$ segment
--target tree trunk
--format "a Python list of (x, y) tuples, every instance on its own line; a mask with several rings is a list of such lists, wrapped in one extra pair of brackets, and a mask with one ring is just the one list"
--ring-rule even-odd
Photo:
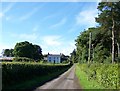
[(94, 60), (94, 47), (92, 45), (93, 52), (93, 56), (92, 56)]
[(89, 52), (88, 63), (90, 63), (91, 57), (91, 39), (92, 35), (90, 31), (89, 36)]
[(114, 30), (115, 26), (115, 22), (112, 16), (113, 27), (112, 25), (112, 63), (114, 63), (115, 57), (115, 28)]
[(118, 53), (118, 57), (120, 55), (120, 51), (119, 44), (117, 41)]

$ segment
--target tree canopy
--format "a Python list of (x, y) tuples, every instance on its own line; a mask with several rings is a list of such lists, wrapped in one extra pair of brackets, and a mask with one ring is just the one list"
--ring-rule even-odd
[(3, 56), (9, 57), (13, 57), (14, 56), (13, 53), (13, 49), (5, 49), (3, 53)]
[(33, 44), (26, 41), (25, 42), (21, 42), (16, 44), (14, 48), (14, 51), (13, 52), (15, 57), (25, 57), (35, 59), (35, 60), (42, 59), (42, 50), (40, 46), (38, 45), (33, 45)]
[[(78, 61), (82, 63), (87, 62), (90, 55), (91, 60), (90, 58), (91, 63), (92, 62), (101, 62), (99, 63), (108, 62), (112, 62), (112, 58), (114, 54), (115, 59), (113, 60), (116, 62), (118, 61), (116, 60), (119, 55), (120, 34), (120, 2), (100, 2), (98, 6), (98, 10), (99, 12), (98, 17), (95, 18), (97, 23), (99, 23), (99, 25), (98, 27), (94, 27), (86, 29), (86, 30), (81, 33), (80, 34), (75, 41), (76, 43), (76, 56), (75, 56)], [(90, 39), (90, 33), (92, 34)], [(90, 41), (91, 39), (91, 43)]]

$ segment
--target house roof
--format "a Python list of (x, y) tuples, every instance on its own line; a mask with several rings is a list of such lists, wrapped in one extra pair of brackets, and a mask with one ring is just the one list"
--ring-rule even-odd
[(52, 56), (62, 56), (59, 54), (49, 54), (48, 57), (49, 55)]

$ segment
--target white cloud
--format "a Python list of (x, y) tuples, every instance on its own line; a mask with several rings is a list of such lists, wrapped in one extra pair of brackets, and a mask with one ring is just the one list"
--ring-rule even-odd
[(24, 20), (28, 19), (37, 12), (38, 12), (38, 10), (44, 6), (44, 4), (41, 6), (35, 7), (35, 8), (26, 14), (24, 16), (20, 17), (20, 21), (24, 21)]
[(68, 19), (64, 18), (57, 23), (49, 27), (52, 28), (56, 28), (61, 26), (65, 24), (67, 20)]
[(3, 16), (5, 20), (8, 21), (12, 20), (14, 18), (12, 16), (8, 16), (2, 12), (0, 12), (0, 18), (3, 18)]
[(18, 36), (22, 39), (31, 40), (36, 40), (37, 39), (37, 35), (35, 34), (22, 34)]
[[(52, 41), (51, 42), (51, 37), (46, 37), (44, 41), (46, 41), (41, 44), (42, 49), (42, 53), (45, 54), (47, 54), (49, 52), (51, 54), (58, 54), (62, 53), (66, 55), (70, 55), (70, 54), (75, 48), (74, 41), (70, 41), (64, 40), (60, 41), (60, 37), (61, 38), (59, 35), (58, 37), (54, 38), (56, 40)], [(55, 38), (59, 38), (57, 39)]]
[(5, 9), (4, 11), (3, 9), (3, 13), (6, 13), (12, 9), (15, 3), (10, 3)]
[[(0, 14), (0, 18), (6, 17), (5, 18), (6, 20), (10, 20), (10, 19), (9, 15), (7, 18), (5, 14), (5, 13), (9, 12), (13, 7), (15, 3), (10, 3), (6, 8), (1, 10)], [(1, 6), (0, 8), (2, 8)]]
[(11, 34), (11, 36), (19, 39), (30, 40), (36, 40), (38, 36), (36, 36), (38, 35), (34, 33), (32, 34)]
[(32, 11), (21, 17), (20, 18), (21, 21), (25, 20), (29, 18), (39, 10), (36, 8), (32, 10)]
[(37, 25), (34, 26), (32, 31), (34, 32), (38, 31), (39, 26)]
[(43, 18), (43, 21), (45, 21), (52, 18), (56, 16), (56, 12), (55, 14), (49, 15)]
[(74, 42), (70, 41), (71, 42), (66, 42), (66, 43), (63, 47), (62, 46), (60, 50), (62, 54), (63, 53), (66, 55), (70, 55), (71, 52), (76, 48)]
[(96, 23), (95, 20), (96, 15), (97, 17), (97, 10), (85, 10), (87, 11), (83, 11), (79, 13), (76, 17), (76, 24), (80, 26), (86, 25), (85, 26), (87, 27), (85, 28), (90, 27), (95, 27)]
[(0, 12), (0, 17), (1, 19), (4, 15), (4, 13), (2, 12)]
[(46, 45), (51, 46), (57, 46), (61, 45), (61, 44), (60, 40), (61, 36), (51, 35), (49, 36), (47, 36), (43, 37), (43, 40)]

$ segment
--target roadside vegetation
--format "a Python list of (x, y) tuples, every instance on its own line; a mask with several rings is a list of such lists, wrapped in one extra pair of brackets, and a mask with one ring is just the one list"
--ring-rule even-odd
[[(79, 82), (81, 86), (83, 89), (104, 89), (104, 87), (100, 85), (100, 83), (97, 82), (96, 80), (93, 80), (93, 79), (89, 79), (88, 74), (87, 75), (85, 71), (83, 71), (84, 70), (84, 68), (82, 69), (82, 64), (80, 65), (80, 64), (77, 64), (75, 69), (75, 73), (77, 77), (79, 79)], [(88, 80), (89, 79), (89, 80)]]
[(83, 87), (83, 89), (120, 89), (120, 30), (120, 1), (118, 2), (101, 2), (99, 3), (97, 8), (99, 12), (98, 17), (95, 18), (96, 22), (99, 24), (98, 26), (89, 28), (82, 32), (80, 34), (75, 41), (76, 41), (76, 47), (71, 54), (71, 60), (75, 63), (79, 63), (76, 68), (76, 74), (79, 79), (80, 83)]
[(56, 77), (68, 69), (72, 65), (66, 64), (67, 65), (63, 64), (65, 65), (59, 64), (60, 65), (56, 64), (58, 65), (52, 64), (48, 64), (44, 65), (40, 63), (34, 62), (2, 62), (2, 77), (3, 75), (2, 82), (2, 86), (3, 90), (18, 89), (31, 89), (41, 85), (47, 81), (48, 81)]
[(79, 79), (80, 84), (81, 84), (84, 89), (120, 89), (119, 80), (118, 65), (119, 64), (77, 64), (76, 69), (76, 75)]

